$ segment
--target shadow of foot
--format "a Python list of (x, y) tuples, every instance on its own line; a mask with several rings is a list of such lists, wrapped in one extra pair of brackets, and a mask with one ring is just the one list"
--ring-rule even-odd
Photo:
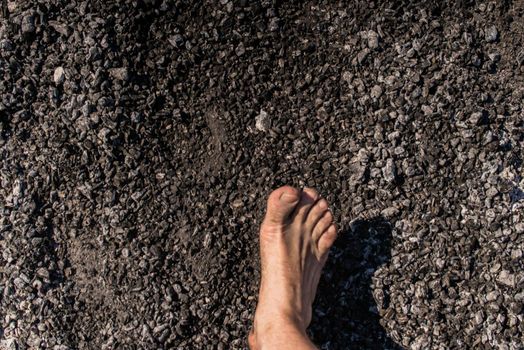
[[(372, 294), (372, 277), (377, 269), (389, 262), (391, 255), (392, 228), (389, 222), (382, 218), (355, 222), (351, 226), (351, 230), (341, 233), (333, 248), (329, 259), (324, 269), (314, 306), (314, 314), (310, 333), (313, 341), (322, 349), (388, 349), (397, 350), (404, 349), (392, 340), (381, 325), (376, 303)], [(390, 301), (386, 292), (382, 301), (384, 310)]]

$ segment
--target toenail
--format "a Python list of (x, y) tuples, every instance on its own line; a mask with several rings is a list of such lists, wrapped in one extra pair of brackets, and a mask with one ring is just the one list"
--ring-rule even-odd
[(325, 209), (327, 208), (327, 204), (326, 201), (322, 200), (319, 202), (319, 206), (321, 209)]
[(280, 198), (282, 200), (286, 202), (291, 203), (295, 202), (298, 199), (296, 195), (287, 193), (283, 193)]

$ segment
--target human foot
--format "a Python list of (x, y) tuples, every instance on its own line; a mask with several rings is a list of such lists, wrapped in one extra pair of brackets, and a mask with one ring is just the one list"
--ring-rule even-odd
[[(307, 341), (304, 345), (314, 347), (305, 336), (305, 331), (311, 320), (313, 303), (322, 268), (327, 258), (329, 250), (336, 238), (337, 232), (326, 200), (321, 198), (315, 190), (308, 188), (300, 191), (287, 185), (272, 192), (268, 199), (266, 216), (260, 228), (261, 281), (258, 304), (256, 310), (253, 328), (249, 337), (249, 344), (252, 349), (271, 348), (283, 348), (284, 343), (278, 343), (278, 335), (286, 333), (304, 337)], [(292, 348), (289, 343), (291, 338), (287, 337), (284, 341)], [(272, 346), (267, 342), (272, 341)]]

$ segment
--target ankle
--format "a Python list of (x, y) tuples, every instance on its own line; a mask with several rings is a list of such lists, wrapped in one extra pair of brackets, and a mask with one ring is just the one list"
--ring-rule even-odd
[(299, 317), (288, 315), (273, 315), (270, 317), (266, 317), (262, 320), (255, 318), (253, 329), (253, 332), (259, 346), (263, 345), (267, 339), (275, 339), (281, 337), (286, 337), (286, 335), (293, 334), (302, 336), (306, 336), (306, 329)]
[(287, 317), (277, 317), (269, 319), (267, 323), (255, 321), (254, 327), (250, 336), (249, 342), (251, 350), (280, 349), (284, 350), (289, 349), (316, 349), (309, 339), (306, 333), (306, 329), (299, 320)]
[(279, 319), (273, 319), (268, 322), (259, 323), (255, 322), (254, 328), (257, 334), (270, 335), (278, 332), (282, 332), (282, 330), (291, 331), (296, 331), (302, 333), (306, 333), (306, 328), (303, 326), (301, 321), (297, 319), (287, 318), (283, 318)]
[(308, 326), (304, 317), (303, 313), (290, 306), (281, 306), (277, 308), (266, 308), (259, 305), (255, 313), (254, 322), (254, 327), (262, 332), (272, 332), (275, 328), (277, 331), (283, 326), (285, 329), (292, 328), (304, 333)]

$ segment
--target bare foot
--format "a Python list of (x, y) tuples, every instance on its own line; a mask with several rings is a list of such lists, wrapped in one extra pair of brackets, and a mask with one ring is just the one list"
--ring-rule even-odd
[(287, 185), (272, 192), (268, 199), (266, 216), (261, 226), (260, 234), (261, 280), (258, 304), (256, 310), (253, 329), (249, 337), (249, 344), (252, 349), (273, 348), (283, 349), (284, 344), (278, 341), (290, 343), (290, 337), (279, 340), (283, 334), (298, 334), (306, 339), (309, 347), (314, 347), (305, 336), (305, 331), (311, 321), (313, 303), (322, 269), (327, 258), (329, 250), (336, 238), (337, 234), (332, 215), (328, 209), (328, 201), (319, 198), (319, 194), (314, 189), (306, 188), (302, 192)]

